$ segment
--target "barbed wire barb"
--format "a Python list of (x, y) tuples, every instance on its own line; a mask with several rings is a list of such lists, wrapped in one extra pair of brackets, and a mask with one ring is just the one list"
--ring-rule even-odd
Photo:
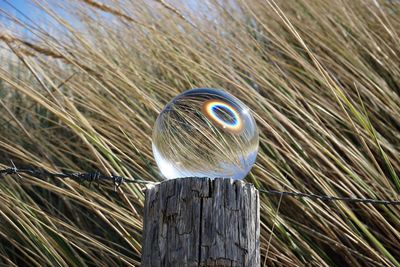
[[(30, 169), (18, 169), (11, 160), (12, 167), (0, 169), (0, 178), (4, 178), (4, 176), (18, 175), (20, 179), (24, 178), (19, 174), (25, 174), (39, 179), (50, 178), (71, 179), (77, 181), (80, 185), (84, 182), (89, 182), (89, 188), (94, 181), (99, 186), (101, 181), (112, 181), (115, 191), (124, 184), (141, 184), (146, 185), (158, 183), (152, 181), (129, 178), (120, 176), (113, 174), (110, 176), (105, 175), (98, 171), (89, 172), (67, 173), (55, 173), (44, 170)], [(258, 188), (259, 192), (265, 194), (270, 195), (287, 196), (301, 198), (306, 198), (314, 200), (319, 200), (328, 202), (337, 201), (352, 203), (360, 203), (376, 205), (391, 205), (395, 206), (400, 205), (400, 200), (387, 200), (364, 198), (341, 197), (313, 194), (314, 193), (291, 192), (285, 191), (269, 190)]]

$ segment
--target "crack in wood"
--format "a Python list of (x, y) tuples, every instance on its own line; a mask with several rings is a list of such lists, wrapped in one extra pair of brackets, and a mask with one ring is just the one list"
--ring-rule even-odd
[(199, 220), (200, 220), (199, 234), (199, 238), (198, 249), (199, 247), (198, 254), (198, 266), (200, 266), (201, 262), (201, 258), (202, 242), (203, 224), (201, 221), (201, 219), (203, 215), (203, 200), (201, 197), (200, 202), (200, 216)]

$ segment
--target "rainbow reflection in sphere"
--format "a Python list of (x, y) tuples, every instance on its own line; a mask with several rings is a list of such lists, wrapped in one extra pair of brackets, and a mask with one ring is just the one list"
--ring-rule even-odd
[[(236, 132), (240, 132), (243, 128), (243, 124), (239, 113), (235, 109), (234, 107), (225, 102), (218, 100), (210, 100), (205, 102), (204, 102), (202, 110), (205, 116), (213, 122), (219, 127), (221, 127), (227, 131)], [(223, 118), (218, 114), (219, 109), (224, 111), (224, 112), (229, 114), (230, 116)]]
[(189, 177), (201, 177), (242, 179), (247, 175), (255, 161), (257, 155), (259, 138), (257, 127), (249, 108), (236, 98), (225, 91), (205, 88), (199, 88), (186, 91), (176, 97), (169, 103), (165, 107), (157, 118), (153, 132), (152, 145), (154, 157), (161, 172), (166, 179)]

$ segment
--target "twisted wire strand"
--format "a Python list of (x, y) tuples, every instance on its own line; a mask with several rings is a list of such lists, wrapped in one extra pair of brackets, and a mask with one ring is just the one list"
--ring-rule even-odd
[(264, 193), (269, 195), (288, 196), (303, 198), (314, 199), (312, 200), (331, 201), (340, 201), (345, 202), (360, 203), (376, 205), (400, 205), (400, 201), (398, 200), (385, 200), (365, 198), (342, 197), (330, 196), (325, 195), (321, 195), (310, 193), (295, 192), (279, 191), (273, 190), (257, 189), (262, 193)]
[[(14, 166), (0, 170), (0, 178), (6, 175), (13, 175), (26, 174), (39, 179), (48, 178), (52, 178), (71, 179), (80, 182), (87, 182), (91, 183), (94, 182), (111, 181), (114, 185), (115, 189), (126, 183), (127, 184), (156, 184), (156, 182), (149, 181), (124, 177), (116, 175), (105, 175), (97, 171), (91, 172), (63, 173), (55, 173), (44, 170), (30, 169), (19, 169)], [(314, 200), (319, 200), (328, 202), (339, 201), (353, 203), (360, 203), (376, 205), (392, 205), (396, 206), (400, 205), (400, 200), (387, 200), (364, 198), (342, 197), (321, 195), (310, 193), (269, 190), (258, 188), (259, 192), (268, 195), (287, 196), (301, 198), (306, 198)]]
[(151, 184), (155, 182), (145, 180), (135, 179), (120, 176), (116, 175), (105, 175), (97, 171), (89, 172), (65, 173), (58, 173), (50, 172), (45, 170), (29, 169), (19, 169), (15, 167), (9, 167), (11, 168), (0, 169), (0, 177), (6, 175), (11, 175), (26, 174), (39, 179), (48, 178), (52, 178), (71, 179), (80, 182), (94, 182), (111, 181), (116, 188), (120, 186), (125, 183), (144, 184)]

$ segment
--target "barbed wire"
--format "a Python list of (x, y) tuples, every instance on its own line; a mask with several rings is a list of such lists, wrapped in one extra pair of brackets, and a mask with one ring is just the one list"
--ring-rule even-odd
[[(145, 180), (129, 178), (116, 175), (105, 175), (97, 171), (91, 172), (65, 173), (66, 172), (60, 173), (50, 172), (45, 170), (29, 169), (20, 169), (15, 167), (0, 169), (0, 178), (6, 175), (15, 175), (26, 174), (39, 179), (50, 178), (72, 179), (80, 183), (86, 182), (93, 183), (99, 183), (105, 181), (113, 182), (115, 190), (122, 185), (126, 183), (129, 184), (156, 184), (156, 182)], [(385, 200), (365, 198), (341, 197), (321, 195), (310, 193), (294, 192), (271, 190), (262, 189), (258, 188), (259, 192), (269, 195), (288, 196), (300, 198), (305, 198), (324, 201), (338, 201), (354, 203), (360, 203), (376, 205), (400, 205), (400, 200)]]
[(365, 198), (342, 197), (331, 196), (314, 194), (310, 193), (294, 192), (280, 191), (272, 190), (258, 189), (260, 192), (265, 193), (269, 195), (290, 196), (294, 197), (305, 198), (324, 201), (340, 201), (345, 202), (360, 203), (376, 205), (400, 205), (400, 200), (385, 200)]
[(155, 182), (144, 180), (129, 178), (116, 175), (105, 175), (98, 171), (88, 172), (66, 173), (60, 173), (50, 172), (45, 170), (31, 169), (20, 169), (15, 167), (4, 168), (6, 169), (0, 169), (0, 176), (11, 175), (15, 175), (26, 174), (39, 179), (50, 178), (72, 179), (80, 183), (86, 182), (93, 183), (99, 183), (105, 181), (111, 181), (114, 185), (115, 189), (119, 187), (124, 183), (145, 184), (150, 184)]

